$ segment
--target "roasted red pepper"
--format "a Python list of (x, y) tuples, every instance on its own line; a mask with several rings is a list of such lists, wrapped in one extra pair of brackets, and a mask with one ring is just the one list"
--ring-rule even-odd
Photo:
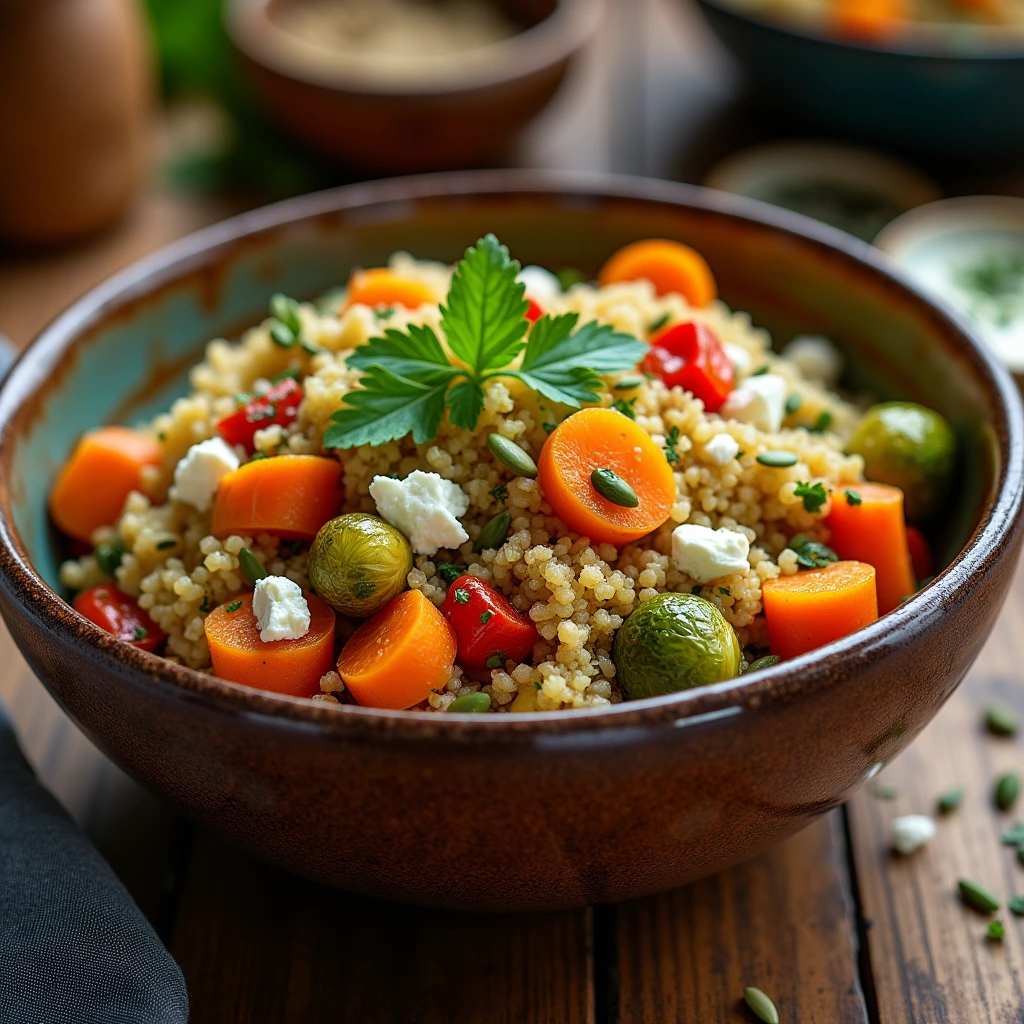
[(293, 377), (286, 377), (271, 388), (266, 394), (253, 397), (235, 412), (220, 421), (217, 428), (221, 436), (231, 445), (243, 445), (250, 453), (254, 451), (253, 439), (255, 432), (273, 425), (287, 426), (295, 420), (303, 395), (302, 386)]
[(527, 297), (528, 308), (525, 314), (525, 318), (533, 324), (544, 315), (543, 309), (532, 299)]
[(734, 387), (734, 369), (722, 346), (712, 331), (706, 325), (691, 322), (667, 327), (652, 338), (650, 351), (641, 364), (640, 369), (657, 374), (668, 387), (680, 386), (701, 400), (709, 413), (718, 411)]
[(520, 661), (529, 655), (538, 639), (536, 628), (530, 619), (516, 610), (504, 596), (488, 583), (471, 575), (461, 575), (450, 585), (441, 610), (455, 631), (458, 645), (457, 662), (470, 675), (488, 677), (491, 669), (505, 667), (506, 660)]
[(138, 605), (132, 598), (109, 584), (103, 584), (79, 593), (74, 602), (75, 610), (108, 632), (144, 650), (155, 651), (164, 640), (166, 635)]
[(933, 560), (928, 542), (920, 530), (914, 526), (908, 523), (906, 530), (913, 571), (917, 582), (930, 578), (933, 574)]

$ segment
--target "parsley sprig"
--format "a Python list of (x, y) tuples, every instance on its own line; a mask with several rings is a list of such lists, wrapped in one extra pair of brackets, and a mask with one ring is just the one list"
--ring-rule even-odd
[(529, 325), (523, 284), (517, 282), (520, 265), (491, 233), (468, 250), (456, 269), (445, 304), (441, 304), (441, 326), (447, 348), (431, 327), (410, 325), (403, 331), (392, 328), (358, 348), (348, 359), (348, 366), (362, 371), (361, 386), (346, 395), (346, 405), (334, 413), (324, 436), (325, 448), (346, 448), (387, 443), (411, 433), (415, 444), (426, 443), (436, 437), (446, 410), (453, 426), (474, 430), (484, 405), (484, 382), (496, 377), (515, 377), (550, 401), (574, 408), (600, 399), (601, 375), (633, 368), (647, 352), (647, 344), (593, 320), (577, 328), (577, 313), (540, 317), (524, 341)]

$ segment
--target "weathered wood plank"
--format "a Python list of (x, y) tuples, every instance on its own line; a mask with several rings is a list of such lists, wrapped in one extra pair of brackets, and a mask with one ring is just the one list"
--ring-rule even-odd
[(535, 1024), (587, 1024), (593, 1020), (589, 912), (519, 916), (477, 915), (431, 911), (368, 900), (323, 887), (261, 863), (202, 833), (196, 839), (180, 901), (171, 948), (188, 982), (194, 1024), (251, 1024), (296, 1020), (307, 1024), (357, 1022), (380, 1024), (494, 1024), (501, 1021)]
[[(1012, 705), (1024, 716), (1024, 632), (1024, 577), (1021, 573), (991, 639), (974, 669), (930, 727), (879, 777), (899, 790), (895, 800), (881, 800), (868, 789), (853, 799), (848, 812), (863, 914), (872, 923), (866, 935), (881, 1020), (888, 1024), (947, 1024), (1024, 1021), (1024, 922), (1003, 910), (999, 915), (1008, 930), (1003, 944), (986, 941), (986, 918), (964, 907), (957, 896), (957, 880), (965, 876), (986, 885), (1003, 900), (1024, 890), (1024, 870), (1011, 849), (1000, 843), (1001, 832), (1021, 814), (1021, 807), (1005, 815), (992, 804), (993, 781), (1003, 770), (1024, 770), (1024, 739), (1000, 739), (987, 734), (981, 723), (983, 706), (995, 697)], [(889, 852), (891, 819), (904, 813), (933, 813), (937, 796), (956, 787), (965, 789), (961, 808), (938, 821), (938, 834), (931, 844), (906, 859)]]
[(835, 811), (774, 849), (719, 875), (666, 894), (619, 905), (618, 918), (619, 1018), (622, 1024), (695, 1024), (750, 1019), (741, 1008), (744, 987), (756, 984), (775, 1000), (782, 1019), (790, 1024), (862, 1024), (868, 1017), (857, 973), (854, 908), (847, 880), (841, 812)]

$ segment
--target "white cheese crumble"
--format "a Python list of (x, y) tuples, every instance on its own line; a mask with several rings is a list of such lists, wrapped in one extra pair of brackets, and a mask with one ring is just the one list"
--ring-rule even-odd
[(441, 548), (455, 549), (470, 538), (458, 519), (469, 510), (469, 498), (457, 483), (443, 479), (438, 473), (415, 470), (402, 481), (383, 476), (375, 476), (369, 488), (369, 493), (376, 503), (380, 515), (407, 536), (415, 553), (433, 555)]
[(892, 823), (891, 830), (892, 845), (894, 850), (903, 855), (909, 855), (929, 842), (936, 835), (936, 825), (932, 818), (926, 815), (914, 814), (896, 818)]
[(753, 361), (749, 351), (742, 346), (729, 342), (723, 342), (723, 349), (726, 356), (732, 364), (737, 377), (747, 377), (753, 368)]
[(747, 378), (729, 395), (719, 411), (719, 415), (724, 419), (732, 419), (750, 424), (767, 433), (777, 433), (781, 428), (784, 416), (787, 387), (786, 381), (778, 375), (766, 374)]
[(731, 574), (749, 571), (749, 541), (745, 535), (728, 529), (713, 530), (707, 527), (693, 524), (683, 524), (674, 530), (672, 536), (672, 560), (675, 566), (699, 583), (704, 584)]
[(517, 281), (525, 285), (525, 295), (541, 304), (547, 300), (558, 298), (563, 293), (559, 280), (553, 273), (542, 267), (534, 265), (530, 265), (522, 268), (517, 277)]
[(727, 433), (717, 433), (704, 446), (704, 453), (708, 459), (718, 465), (724, 466), (731, 462), (738, 454), (740, 450), (739, 445), (733, 436)]
[(823, 337), (802, 335), (795, 338), (785, 347), (784, 356), (795, 364), (802, 374), (808, 379), (832, 388), (837, 384), (844, 367), (843, 356), (829, 340)]
[(176, 466), (173, 485), (168, 493), (172, 499), (191, 505), (203, 513), (210, 509), (222, 478), (240, 467), (240, 461), (234, 450), (220, 437), (214, 437), (192, 446)]
[(299, 639), (308, 633), (311, 619), (308, 604), (298, 584), (288, 578), (279, 576), (268, 576), (256, 582), (252, 606), (260, 632), (260, 639), (264, 642)]

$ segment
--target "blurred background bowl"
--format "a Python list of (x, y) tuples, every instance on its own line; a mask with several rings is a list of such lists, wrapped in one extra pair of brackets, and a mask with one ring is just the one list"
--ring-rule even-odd
[(439, 69), (436, 61), (422, 73), (383, 74), (379, 68), (330, 59), (325, 45), (316, 60), (310, 43), (297, 38), (284, 16), (299, 0), (228, 0), (225, 11), (227, 29), (267, 106), (293, 135), (347, 167), (374, 174), (465, 168), (492, 164), (508, 156), (524, 128), (552, 101), (576, 55), (593, 36), (602, 18), (601, 0), (501, 0), (501, 12), (522, 29), (517, 34), (464, 54), (456, 53)]
[(940, 33), (919, 32), (895, 46), (869, 46), (818, 35), (735, 10), (718, 0), (697, 0), (714, 31), (743, 67), (753, 86), (769, 100), (776, 102), (817, 130), (831, 135), (879, 145), (898, 152), (960, 164), (1024, 155), (1024, 118), (1020, 115), (1024, 88), (1024, 42), (1002, 46), (996, 31), (971, 35), (962, 50)]

